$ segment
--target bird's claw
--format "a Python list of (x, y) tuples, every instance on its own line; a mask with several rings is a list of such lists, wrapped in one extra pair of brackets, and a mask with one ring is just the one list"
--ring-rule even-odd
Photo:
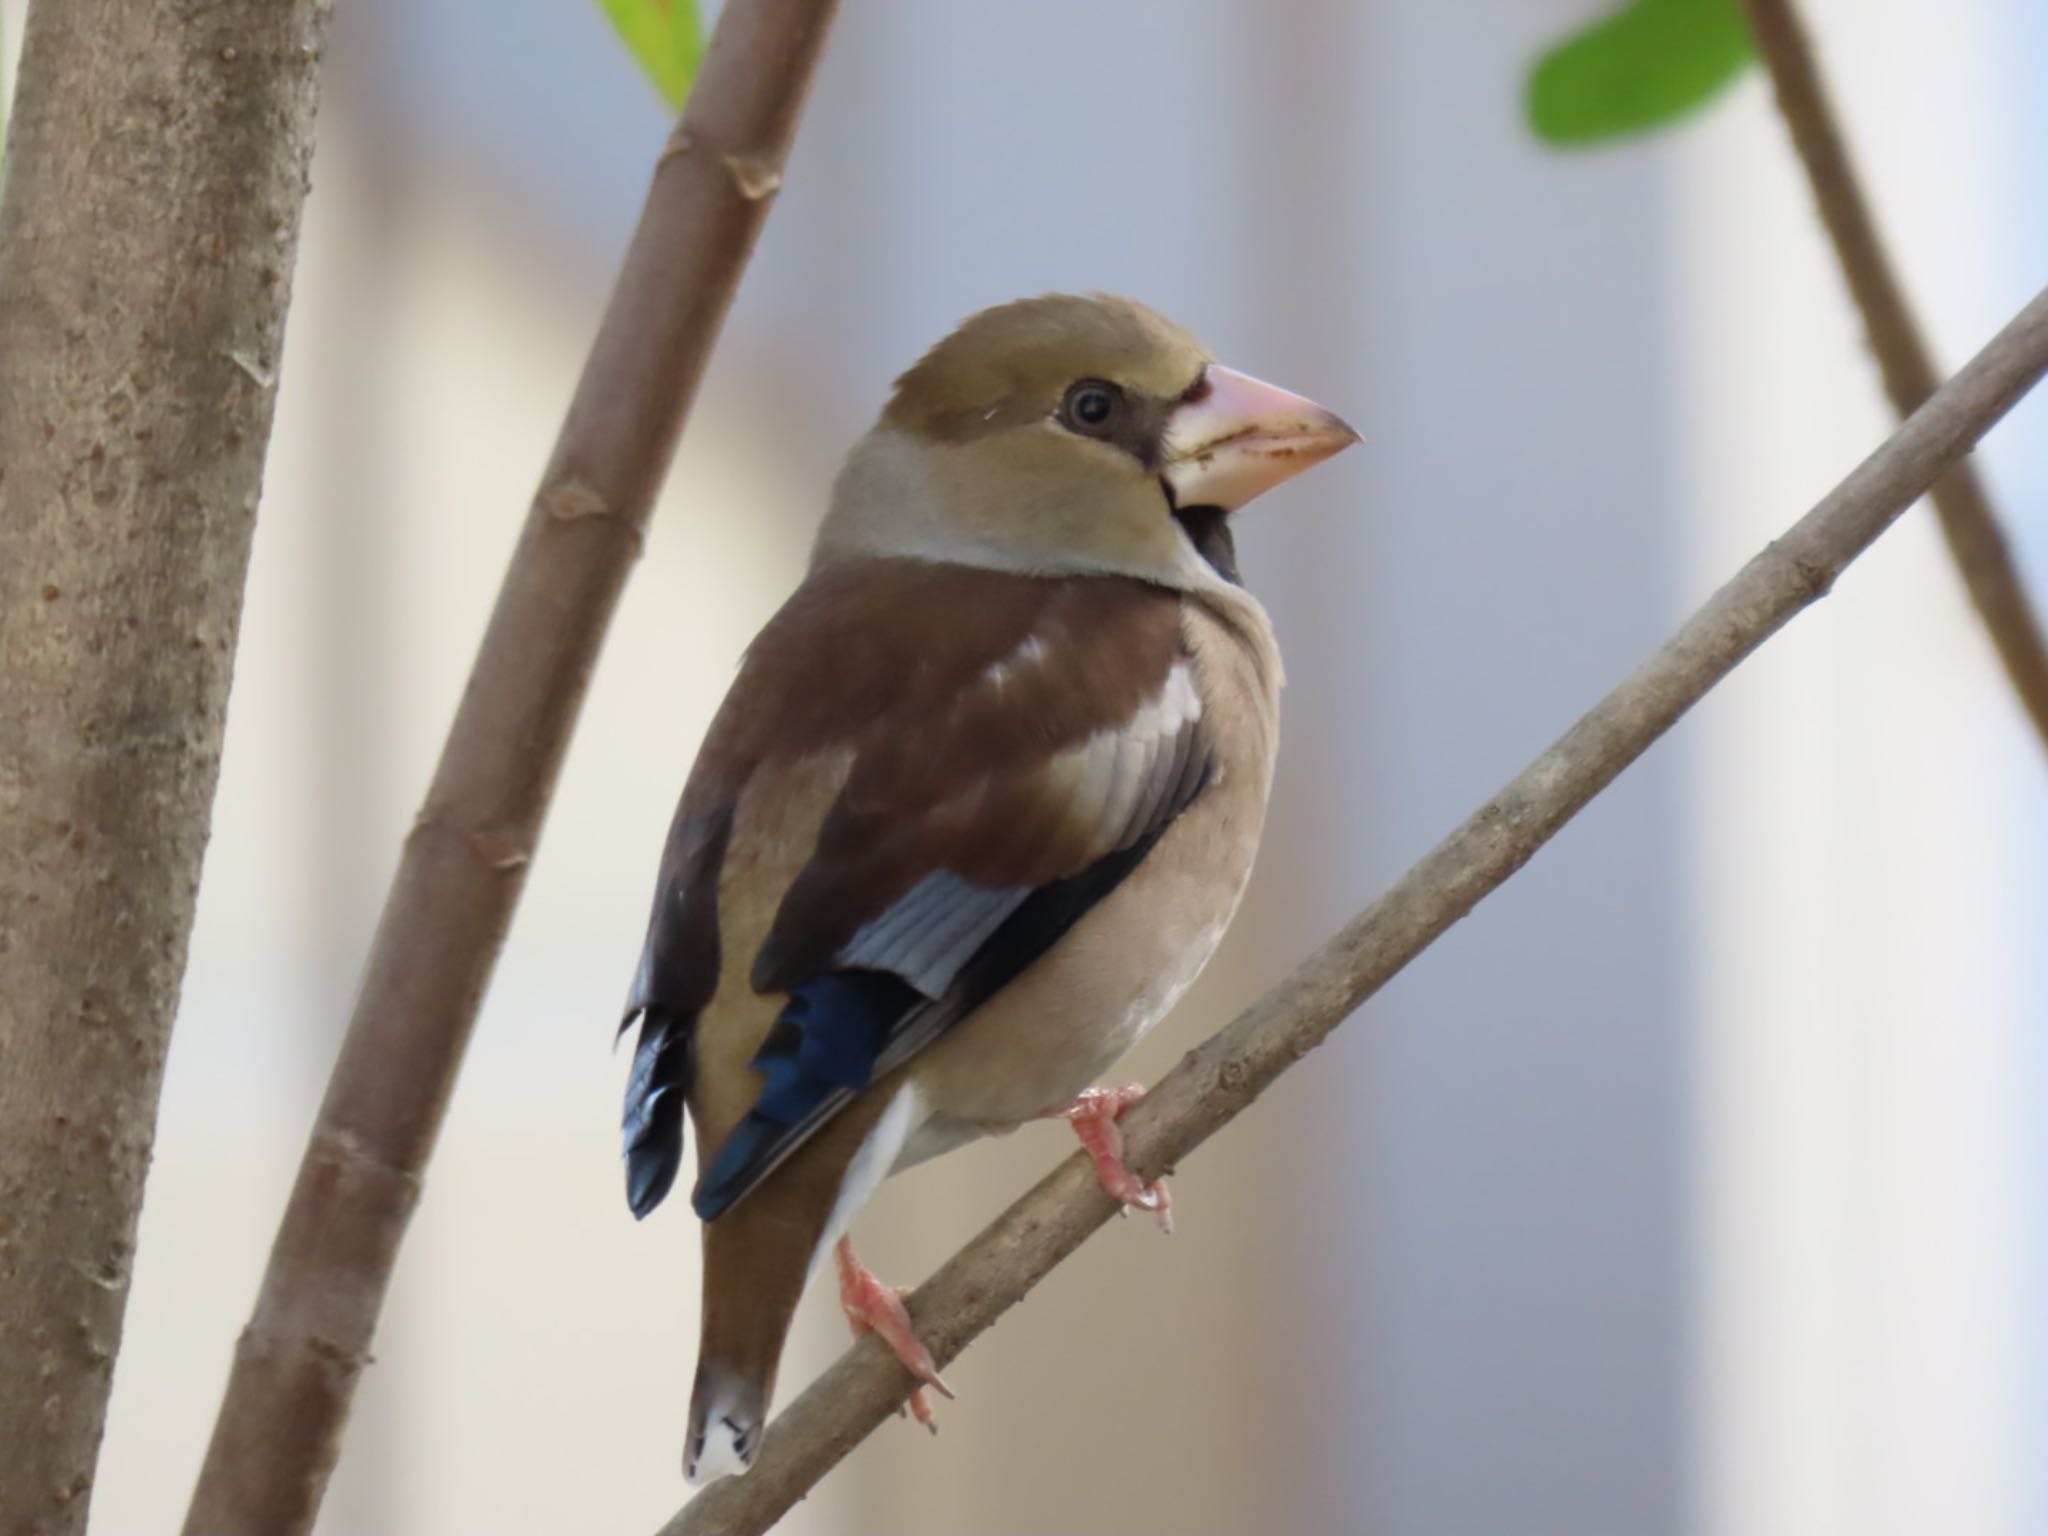
[(1083, 1147), (1092, 1160), (1103, 1190), (1120, 1203), (1122, 1215), (1134, 1208), (1154, 1213), (1162, 1231), (1170, 1235), (1174, 1230), (1171, 1195), (1164, 1177), (1145, 1183), (1123, 1162), (1123, 1138), (1118, 1121), (1122, 1115), (1146, 1093), (1141, 1084), (1127, 1084), (1114, 1088), (1090, 1087), (1057, 1112), (1071, 1123)]
[(862, 1265), (852, 1251), (849, 1238), (842, 1237), (834, 1250), (840, 1281), (840, 1305), (856, 1338), (873, 1331), (888, 1345), (908, 1372), (923, 1384), (912, 1392), (905, 1406), (918, 1423), (935, 1435), (938, 1428), (924, 1387), (928, 1386), (950, 1401), (957, 1395), (939, 1374), (932, 1354), (916, 1334), (903, 1304), (910, 1292), (883, 1283)]

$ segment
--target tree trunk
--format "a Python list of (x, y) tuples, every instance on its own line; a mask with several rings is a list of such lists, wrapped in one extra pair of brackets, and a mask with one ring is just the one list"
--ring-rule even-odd
[(0, 1533), (83, 1531), (131, 1269), (133, 1242), (217, 774), (225, 705), (309, 162), (325, 0), (40, 0), (28, 18), (0, 203), (0, 1177)]

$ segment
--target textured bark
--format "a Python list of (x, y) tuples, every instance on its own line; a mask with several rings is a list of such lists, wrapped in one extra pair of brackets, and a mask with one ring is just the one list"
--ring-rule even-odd
[(326, 1487), (397, 1255), (490, 972), (513, 913), (595, 659), (709, 354), (774, 196), (835, 0), (727, 0), (682, 121), (657, 166), (643, 214), (515, 553), (418, 821), (409, 837), (368, 958), (362, 988), (236, 1357), (186, 1524), (189, 1536), (285, 1536), (310, 1529)]
[[(1842, 571), (2048, 371), (2048, 291), (2044, 291), (1997, 338), (1814, 509), (1751, 561), (1632, 674), (1393, 886), (1237, 1019), (1189, 1054), (1124, 1119), (1127, 1163), (1144, 1179), (1165, 1173), (1245, 1109), (1389, 980), (1514, 873), (1714, 686), (1795, 615), (1825, 594)], [(662, 1529), (661, 1536), (753, 1536), (768, 1529), (897, 1407), (915, 1384), (884, 1345), (871, 1336), (852, 1347), (770, 1425), (753, 1470), (707, 1487)], [(908, 1299), (913, 1325), (942, 1368), (1116, 1213), (1083, 1154), (1075, 1154), (1010, 1207)]]
[(0, 1533), (83, 1530), (131, 1270), (133, 1243), (215, 786), (225, 705), (307, 175), (325, 7), (321, 0), (40, 1), (29, 15), (0, 200), (0, 1444)]
[[(1901, 418), (1919, 407), (1935, 391), (1941, 376), (1878, 229), (1822, 81), (1813, 50), (1791, 0), (1744, 0), (1755, 42), (1771, 76), (1776, 96), (1854, 302), (1860, 310), (1888, 398)], [(2044, 747), (2048, 747), (2048, 644), (1981, 476), (1967, 459), (1936, 481), (1930, 495), (1952, 558), (2019, 699)]]

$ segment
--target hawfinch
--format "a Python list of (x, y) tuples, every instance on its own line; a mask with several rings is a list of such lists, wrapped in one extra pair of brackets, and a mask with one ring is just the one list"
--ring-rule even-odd
[(977, 1138), (1047, 1116), (1071, 1119), (1114, 1198), (1167, 1218), (1167, 1191), (1124, 1168), (1116, 1118), (1140, 1090), (1090, 1088), (1172, 1005), (1209, 959), (1237, 906), (1260, 835), (1274, 760), (1281, 665), (1267, 615), (1240, 583), (1228, 517), (1250, 499), (1356, 441), (1351, 428), (1312, 402), (1219, 365), (1187, 332), (1133, 301), (1109, 296), (1045, 296), (975, 314), (911, 368), (839, 474), (806, 579), (753, 642), (701, 748), (670, 830), (625, 1026), (640, 1026), (622, 1118), (629, 1206), (643, 1217), (665, 1197), (681, 1163), (686, 1108), (700, 1154), (692, 1205), (704, 1224), (702, 1332), (683, 1465), (692, 1482), (746, 1469), (757, 1450), (791, 1316), (808, 1277), (830, 1250), (855, 1332), (878, 1331), (917, 1379), (950, 1397), (894, 1292), (860, 1267), (844, 1234), (882, 1178)]

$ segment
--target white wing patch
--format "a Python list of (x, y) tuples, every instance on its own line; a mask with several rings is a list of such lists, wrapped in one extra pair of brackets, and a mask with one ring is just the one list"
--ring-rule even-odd
[(1177, 661), (1170, 670), (1159, 691), (1152, 700), (1142, 706), (1123, 730), (1112, 734), (1123, 736), (1143, 736), (1155, 738), (1174, 735), (1200, 719), (1202, 711), (1200, 695), (1195, 685), (1191, 667), (1186, 661)]
[(1189, 665), (1178, 661), (1170, 670), (1158, 693), (1141, 707), (1122, 728), (1101, 731), (1062, 757), (1073, 762), (1077, 802), (1087, 796), (1088, 820), (1108, 833), (1104, 853), (1129, 845), (1152, 825), (1181, 778), (1203, 708)]
[(1049, 653), (1042, 639), (1036, 635), (1030, 635), (1005, 656), (989, 664), (982, 672), (981, 682), (1000, 691), (1013, 677), (1026, 668), (1039, 664)]

